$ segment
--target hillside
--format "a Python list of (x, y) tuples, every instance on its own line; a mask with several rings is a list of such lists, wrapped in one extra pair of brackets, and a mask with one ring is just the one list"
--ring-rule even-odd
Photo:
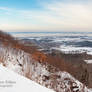
[[(17, 73), (26, 77), (48, 88), (55, 90), (57, 92), (87, 92), (89, 91), (86, 86), (73, 77), (71, 74), (75, 74), (74, 73), (76, 70), (76, 68), (72, 67), (72, 65), (66, 62), (58, 56), (54, 56), (46, 54), (44, 52), (37, 50), (37, 47), (33, 45), (29, 46), (28, 46), (22, 42), (18, 39), (14, 38), (10, 35), (2, 32), (0, 32), (0, 64), (9, 69), (16, 72)], [(61, 64), (62, 69), (58, 67), (59, 63), (56, 63), (57, 60), (60, 60), (60, 66)], [(72, 71), (73, 70), (75, 71)]]

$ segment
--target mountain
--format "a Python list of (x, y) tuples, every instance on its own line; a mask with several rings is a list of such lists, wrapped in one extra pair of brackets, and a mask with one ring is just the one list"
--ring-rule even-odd
[[(10, 35), (2, 32), (0, 32), (0, 64), (9, 69), (21, 75), (26, 77), (27, 78), (36, 82), (50, 89), (52, 89), (57, 92), (91, 92), (87, 87), (76, 79), (69, 73), (66, 71), (64, 71), (68, 69), (72, 71), (73, 69), (73, 67), (64, 62), (62, 58), (61, 62), (60, 66), (61, 64), (62, 70), (54, 65), (53, 64), (56, 60), (56, 59), (60, 60), (60, 58), (58, 57), (53, 57), (44, 53), (44, 52), (38, 50), (36, 45), (35, 47), (35, 45), (32, 42), (30, 46), (26, 44), (25, 44), (20, 40), (16, 38), (14, 38)], [(59, 64), (58, 62), (57, 64)], [(70, 68), (72, 69), (69, 69)]]

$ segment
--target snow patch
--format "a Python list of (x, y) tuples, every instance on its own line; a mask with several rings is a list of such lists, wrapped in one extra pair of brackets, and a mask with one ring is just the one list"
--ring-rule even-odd
[(92, 48), (88, 47), (79, 47), (67, 46), (61, 45), (63, 46), (58, 47), (60, 48), (55, 47), (51, 48), (54, 49), (64, 52), (62, 53), (71, 54), (81, 53), (85, 53), (85, 51), (88, 55), (92, 55)]
[(83, 60), (88, 64), (92, 64), (92, 60)]
[(38, 84), (24, 77), (17, 74), (10, 70), (9, 70), (1, 65), (0, 66), (0, 81), (7, 81), (5, 80), (10, 81), (15, 81), (16, 83), (11, 87), (1, 87), (2, 83), (0, 83), (0, 92), (55, 92), (53, 91)]

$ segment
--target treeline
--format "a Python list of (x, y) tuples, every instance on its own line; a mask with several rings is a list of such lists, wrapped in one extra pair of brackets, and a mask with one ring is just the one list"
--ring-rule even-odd
[(77, 79), (84, 84), (84, 85), (89, 86), (89, 74), (87, 70), (87, 64), (82, 60), (84, 59), (86, 54), (85, 53), (81, 54), (74, 54), (76, 55), (72, 54), (65, 54), (61, 52), (57, 51), (55, 51), (53, 52), (49, 54), (48, 54), (47, 58), (48, 56), (47, 62), (54, 66), (58, 68), (62, 71), (65, 71), (69, 73), (75, 77)]

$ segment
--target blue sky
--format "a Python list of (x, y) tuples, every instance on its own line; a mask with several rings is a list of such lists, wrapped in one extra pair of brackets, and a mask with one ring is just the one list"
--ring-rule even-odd
[(39, 4), (38, 0), (0, 0), (0, 6), (2, 6), (3, 8), (3, 6), (11, 8), (24, 9), (36, 9), (40, 8), (40, 4), (39, 6), (38, 2)]
[(92, 0), (0, 0), (0, 28), (1, 30), (10, 31), (92, 31)]

